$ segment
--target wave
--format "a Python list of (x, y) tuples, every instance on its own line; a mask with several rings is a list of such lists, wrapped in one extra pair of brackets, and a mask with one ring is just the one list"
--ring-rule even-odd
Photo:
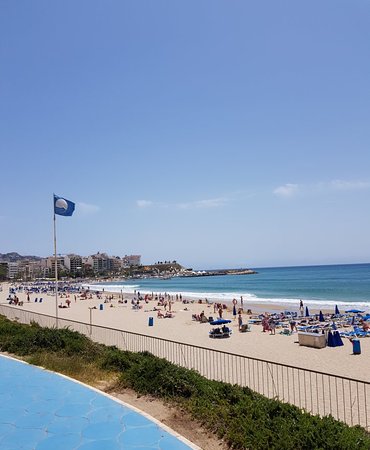
[(81, 286), (85, 288), (85, 289), (89, 289), (92, 291), (103, 291), (108, 292), (117, 293), (121, 293), (121, 291), (125, 293), (132, 293), (140, 287), (140, 285), (124, 285), (94, 284), (84, 284)]
[[(233, 299), (237, 299), (240, 304), (240, 297), (243, 297), (244, 308), (248, 308), (248, 303), (277, 305), (298, 308), (300, 302), (300, 298), (279, 298), (259, 297), (254, 294), (246, 292), (245, 293), (237, 292), (199, 292), (167, 290), (158, 291), (146, 288), (138, 284), (126, 285), (108, 284), (110, 285), (89, 284), (91, 285), (84, 285), (85, 288), (88, 287), (93, 291), (100, 291), (104, 288), (105, 292), (120, 293), (134, 294), (136, 290), (143, 294), (163, 294), (166, 292), (172, 295), (181, 295), (186, 298), (208, 300), (227, 303), (231, 303)], [(308, 299), (304, 299), (304, 305), (318, 309), (334, 309), (336, 304), (341, 310), (355, 308), (366, 309), (370, 308), (370, 303), (362, 301), (352, 302), (340, 300), (330, 300)]]

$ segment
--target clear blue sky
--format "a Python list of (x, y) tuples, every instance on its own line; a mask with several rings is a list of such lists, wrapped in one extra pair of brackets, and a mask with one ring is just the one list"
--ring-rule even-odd
[(141, 254), (144, 264), (171, 258), (195, 268), (247, 266), (251, 267), (358, 262), (370, 262), (370, 57), (370, 3), (366, 0), (287, 1), (149, 0), (59, 0), (0, 0), (0, 135), (1, 169), (0, 254), (10, 251), (45, 256), (53, 254), (52, 192), (76, 202), (76, 213), (71, 217), (57, 217), (58, 253), (75, 252), (84, 255), (103, 250), (113, 255)]

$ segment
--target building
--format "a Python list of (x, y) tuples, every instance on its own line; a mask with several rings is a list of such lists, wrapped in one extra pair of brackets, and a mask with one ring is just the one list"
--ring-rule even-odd
[(97, 254), (89, 256), (87, 259), (87, 263), (92, 267), (94, 272), (97, 273), (101, 273), (101, 274), (109, 272), (113, 270), (112, 267), (112, 263), (111, 259), (106, 253), (102, 253), (98, 252)]
[[(52, 257), (48, 257), (46, 261), (46, 266), (48, 270), (49, 271), (45, 271), (49, 274), (50, 277), (54, 277), (55, 279), (55, 258), (54, 256)], [(57, 256), (57, 266), (58, 274), (62, 274), (61, 273), (66, 271), (66, 267), (64, 265), (64, 256)]]
[(14, 279), (18, 277), (19, 267), (19, 263), (17, 262), (8, 262), (7, 264), (8, 268), (8, 272), (7, 275), (9, 279)]
[(122, 258), (123, 266), (125, 267), (140, 266), (141, 264), (141, 255), (126, 255)]
[(83, 264), (82, 257), (78, 255), (74, 254), (71, 254), (64, 256), (64, 265), (67, 270), (72, 274), (81, 273), (82, 267), (83, 269)]

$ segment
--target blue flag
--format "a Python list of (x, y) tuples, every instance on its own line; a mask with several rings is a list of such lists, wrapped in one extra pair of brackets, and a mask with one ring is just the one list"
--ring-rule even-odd
[(60, 197), (59, 197), (54, 194), (54, 213), (58, 215), (67, 216), (72, 216), (73, 213), (75, 209), (75, 203), (72, 202), (64, 198)]

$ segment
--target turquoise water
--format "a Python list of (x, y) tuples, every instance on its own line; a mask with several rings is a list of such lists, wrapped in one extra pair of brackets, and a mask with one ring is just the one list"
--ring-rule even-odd
[[(250, 300), (264, 302), (286, 304), (297, 304), (301, 298), (308, 304), (321, 306), (346, 305), (370, 306), (370, 264), (352, 264), (350, 265), (335, 265), (255, 269), (258, 273), (254, 275), (234, 275), (203, 277), (175, 277), (168, 280), (154, 279), (132, 280), (126, 282), (102, 283), (99, 288), (104, 287), (106, 291), (122, 292), (165, 292), (182, 293), (195, 298), (222, 299), (229, 302), (234, 298), (239, 299), (241, 295), (245, 301)], [(92, 288), (98, 288), (95, 284)]]

